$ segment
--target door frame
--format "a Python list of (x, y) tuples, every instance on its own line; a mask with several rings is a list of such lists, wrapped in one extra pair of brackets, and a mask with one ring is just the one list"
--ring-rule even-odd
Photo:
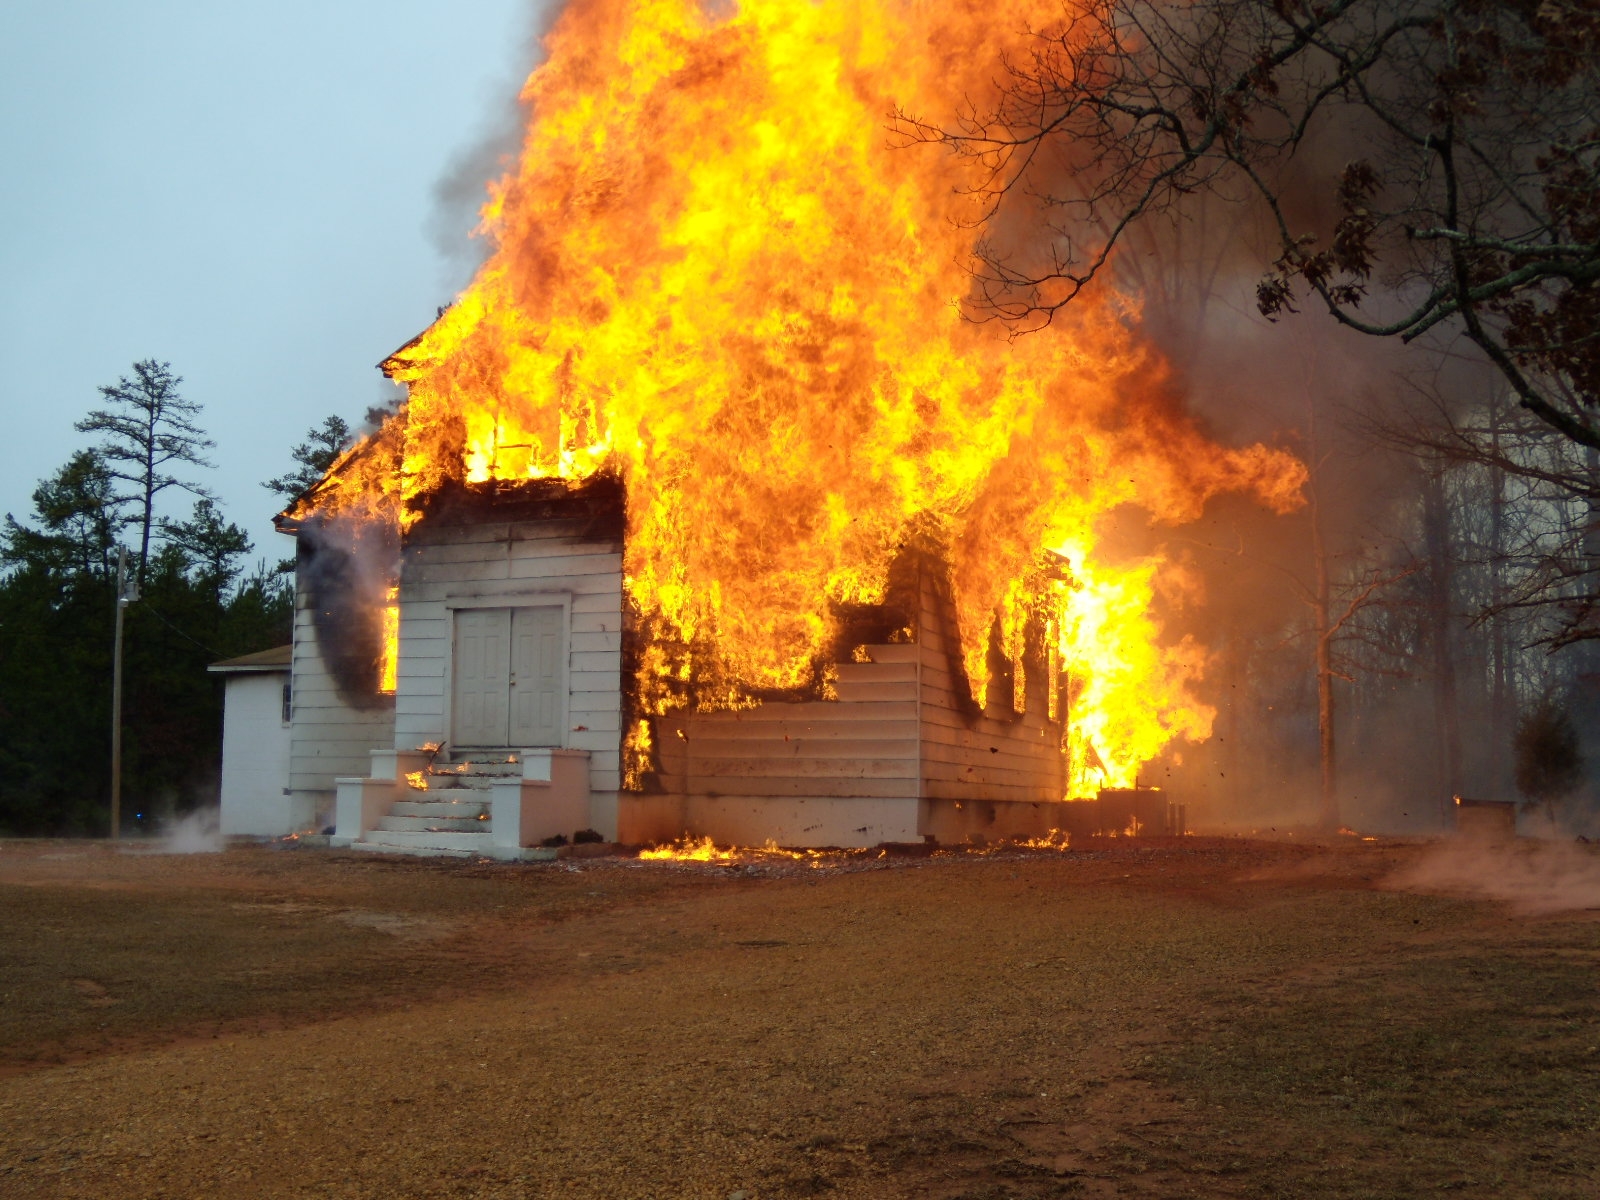
[[(456, 613), (463, 609), (516, 608), (560, 608), (564, 657), (559, 720), (560, 748), (570, 748), (571, 729), (570, 724), (572, 634), (571, 630), (572, 593), (565, 591), (542, 591), (521, 589), (514, 592), (499, 593), (479, 591), (464, 595), (447, 597), (444, 603), (448, 627), (447, 653), (444, 660), (443, 731), (447, 749), (455, 749), (453, 721)], [(507, 745), (504, 749), (519, 750), (531, 748)]]

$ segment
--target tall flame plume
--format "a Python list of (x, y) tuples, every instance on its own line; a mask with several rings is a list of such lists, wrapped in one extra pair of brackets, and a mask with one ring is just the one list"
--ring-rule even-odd
[[(1205, 655), (1193, 642), (1164, 638), (1149, 610), (1173, 570), (1160, 556), (1114, 565), (1097, 548), (1101, 518), (1130, 503), (1167, 525), (1195, 519), (1210, 496), (1243, 490), (1281, 512), (1297, 504), (1304, 469), (1269, 447), (1221, 448), (1184, 415), (1163, 359), (1139, 337), (1135, 305), (1111, 293), (1083, 300), (1046, 332), (1013, 340), (999, 327), (963, 319), (976, 235), (972, 166), (926, 146), (896, 146), (889, 115), (903, 108), (935, 119), (987, 94), (1002, 54), (1024, 51), (1024, 30), (1061, 24), (1061, 4), (797, 0), (574, 0), (555, 25), (521, 96), (529, 115), (519, 163), (491, 188), (480, 231), (493, 249), (468, 290), (386, 367), (410, 388), (405, 409), (376, 436), (385, 470), (347, 469), (321, 501), (393, 506), (403, 524), (415, 518), (409, 502), (449, 482), (620, 474), (627, 486), (626, 592), (662, 640), (711, 646), (721, 676), (746, 689), (796, 686), (829, 646), (837, 602), (880, 603), (893, 557), (914, 529), (933, 536), (948, 560), (967, 671), (981, 699), (991, 623), (1015, 650), (1030, 601), (1025, 583), (1048, 548), (1069, 558), (1071, 578), (1052, 582), (1061, 660), (1076, 681), (1071, 713), (1074, 786), (1123, 785), (1173, 737), (1204, 738), (1213, 714), (1192, 695)], [(648, 712), (670, 703), (660, 681), (684, 665), (647, 653), (638, 686)]]

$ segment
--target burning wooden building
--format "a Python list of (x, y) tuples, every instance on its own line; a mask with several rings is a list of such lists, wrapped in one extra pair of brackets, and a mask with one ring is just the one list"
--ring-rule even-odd
[[(370, 846), (507, 854), (585, 829), (633, 844), (690, 834), (738, 844), (833, 846), (1042, 834), (1059, 824), (1054, 807), (1067, 793), (1067, 678), (1046, 621), (1026, 629), (1018, 661), (1003, 654), (997, 629), (989, 650), (994, 673), (984, 701), (976, 697), (961, 654), (947, 567), (934, 547), (908, 544), (897, 553), (884, 603), (840, 606), (835, 643), (799, 686), (757, 690), (683, 673), (673, 703), (654, 713), (637, 672), (664, 649), (624, 588), (625, 495), (620, 480), (603, 474), (581, 482), (547, 481), (453, 487), (440, 494), (398, 545), (396, 582), (363, 583), (366, 529), (309, 517), (280, 524), (301, 538), (292, 787), (326, 809), (336, 790), (339, 840)], [(1059, 559), (1040, 568), (1040, 584), (1069, 578)], [(697, 648), (678, 642), (665, 651), (688, 662)]]
[[(765, 0), (713, 8), (688, 0), (590, 0), (562, 14), (523, 93), (531, 112), (520, 162), (492, 188), (482, 225), (492, 251), (468, 290), (383, 367), (408, 390), (404, 406), (282, 519), (301, 544), (292, 789), (338, 797), (342, 838), (494, 835), (502, 852), (583, 829), (635, 841), (687, 833), (746, 843), (857, 844), (1049, 828), (1048, 805), (1128, 783), (1170, 741), (1206, 737), (1212, 714), (1195, 692), (1206, 652), (1163, 620), (1192, 596), (1182, 566), (1149, 544), (1134, 552), (1103, 542), (1103, 517), (1136, 508), (1158, 526), (1193, 521), (1216, 494), (1242, 491), (1281, 511), (1298, 504), (1302, 465), (1268, 446), (1220, 447), (1189, 415), (1161, 357), (1139, 334), (1135, 302), (1108, 289), (1057, 313), (1052, 329), (1016, 340), (997, 324), (963, 320), (977, 229), (969, 211), (991, 168), (885, 138), (884, 113), (913, 108), (937, 119), (957, 97), (980, 98), (1007, 34), (971, 5), (820, 4)], [(447, 769), (488, 797), (411, 798), (404, 781), (448, 782)], [(953, 60), (948, 45), (986, 48)], [(1041, 4), (1040, 28), (1061, 14)]]

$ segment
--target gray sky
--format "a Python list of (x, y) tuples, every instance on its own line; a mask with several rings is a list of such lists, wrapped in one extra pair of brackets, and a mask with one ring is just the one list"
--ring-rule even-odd
[(258, 482), (289, 469), (289, 448), (332, 412), (353, 422), (391, 391), (373, 364), (424, 327), (470, 276), (475, 206), (514, 125), (514, 96), (533, 60), (535, 27), (548, 0), (284, 0), (222, 4), (209, 0), (53, 0), (8, 6), (0, 22), (0, 290), (0, 510), (27, 519), (32, 488), (89, 440), (72, 426), (138, 358), (170, 361), (216, 442), (216, 470), (195, 472), (256, 542), (256, 556), (283, 557), (289, 544), (270, 530), (274, 501)]

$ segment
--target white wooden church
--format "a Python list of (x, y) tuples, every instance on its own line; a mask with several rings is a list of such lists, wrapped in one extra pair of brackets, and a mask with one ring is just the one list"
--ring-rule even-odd
[[(297, 601), (290, 684), (288, 776), (280, 811), (334, 826), (334, 844), (363, 848), (517, 858), (573, 836), (632, 844), (708, 835), (720, 844), (848, 847), (1040, 834), (1057, 825), (1064, 788), (1063, 694), (1043, 661), (1019, 673), (1027, 685), (1012, 688), (1003, 663), (985, 709), (974, 706), (955, 644), (948, 585), (938, 562), (925, 556), (900, 565), (891, 613), (851, 627), (858, 641), (842, 641), (829, 695), (777, 696), (737, 710), (642, 716), (630, 697), (641, 635), (630, 626), (623, 579), (624, 487), (603, 476), (577, 484), (555, 481), (453, 486), (434, 498), (398, 544), (316, 514), (278, 522), (298, 543)], [(624, 733), (643, 720), (650, 756), (624, 778)]]

